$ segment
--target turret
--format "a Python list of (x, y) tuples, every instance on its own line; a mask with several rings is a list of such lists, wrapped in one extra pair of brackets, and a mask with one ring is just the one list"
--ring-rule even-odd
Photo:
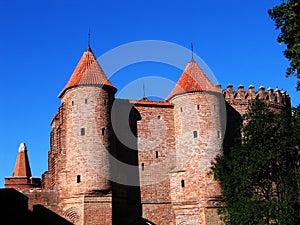
[(40, 187), (41, 183), (40, 179), (38, 178), (32, 178), (31, 170), (28, 157), (26, 143), (22, 142), (19, 147), (16, 161), (15, 166), (12, 177), (6, 178), (5, 179), (5, 186), (6, 188), (25, 189), (30, 189)]
[(66, 196), (74, 194), (96, 192), (106, 192), (110, 190), (109, 155), (112, 148), (112, 136), (110, 116), (110, 111), (114, 100), (114, 96), (116, 89), (107, 78), (89, 46), (82, 56), (70, 79), (59, 95), (62, 103), (59, 111), (60, 131), (60, 142), (61, 165), (58, 172), (59, 176), (58, 188), (63, 190)]
[(18, 154), (14, 170), (13, 175), (13, 177), (25, 177), (29, 178), (33, 175), (31, 175), (31, 170), (28, 157), (26, 144), (23, 142), (21, 142), (18, 150)]
[[(226, 116), (224, 99), (220, 88), (214, 86), (203, 71), (193, 59), (187, 65), (173, 90), (167, 98), (174, 106), (174, 114), (175, 128), (177, 165), (173, 172), (171, 177), (172, 191), (172, 200), (179, 205), (183, 202), (191, 207), (203, 207), (200, 211), (189, 217), (192, 224), (201, 224), (205, 222), (202, 220), (205, 207), (212, 207), (215, 196), (220, 196), (220, 190), (218, 184), (209, 174), (211, 163), (218, 154), (222, 154), (222, 145), (223, 131), (222, 126)], [(175, 211), (175, 215), (179, 215), (185, 211), (179, 207)], [(182, 222), (179, 217), (175, 224)]]

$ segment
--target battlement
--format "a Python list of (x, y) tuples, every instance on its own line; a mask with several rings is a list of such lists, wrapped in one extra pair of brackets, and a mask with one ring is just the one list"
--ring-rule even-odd
[[(266, 91), (264, 86), (260, 86), (258, 90), (256, 91), (255, 92), (255, 87), (253, 85), (249, 85), (248, 91), (244, 89), (244, 85), (239, 85), (237, 90), (234, 90), (232, 84), (228, 84), (226, 89), (222, 91), (224, 97), (227, 102), (232, 105), (240, 104), (244, 105), (248, 105), (249, 100), (256, 99), (260, 99), (266, 101), (267, 104), (272, 107), (277, 108), (281, 108), (290, 107), (291, 105), (290, 101), (290, 97), (287, 91), (279, 90), (277, 87), (274, 91), (274, 89), (270, 87), (269, 87)], [(221, 88), (220, 84), (218, 87)]]

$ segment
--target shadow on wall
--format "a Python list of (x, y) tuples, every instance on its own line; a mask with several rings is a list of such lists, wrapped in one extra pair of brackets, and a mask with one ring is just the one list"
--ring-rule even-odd
[[(112, 120), (114, 140), (114, 148), (112, 154), (117, 160), (117, 162), (111, 162), (111, 175), (113, 180), (121, 182), (112, 182), (112, 223), (115, 225), (156, 225), (142, 217), (142, 207), (141, 202), (138, 160), (138, 154), (137, 147), (138, 149), (137, 136), (137, 121), (142, 119), (140, 114), (134, 107), (134, 105), (127, 100), (116, 99), (114, 103), (114, 108), (112, 111)], [(128, 165), (128, 167), (123, 167), (124, 165)]]
[(140, 224), (142, 214), (142, 210), (140, 193), (139, 180), (138, 162), (137, 139), (137, 127), (136, 122), (141, 119), (138, 112), (128, 100), (124, 100), (116, 99), (114, 103), (114, 107), (112, 111), (112, 121), (115, 144), (112, 154), (118, 161), (111, 162), (111, 176), (115, 182), (112, 182), (112, 221), (114, 225), (125, 224)]
[(6, 221), (5, 224), (8, 225), (41, 225), (39, 224), (48, 225), (73, 225), (69, 222), (55, 213), (46, 208), (41, 205), (33, 205), (33, 211), (28, 210), (28, 198), (17, 190), (9, 188), (5, 189), (0, 189), (0, 200), (1, 204), (0, 209), (0, 213), (1, 221)]
[(226, 102), (227, 121), (226, 126), (225, 134), (223, 142), (223, 152), (224, 154), (228, 154), (230, 150), (236, 143), (241, 137), (240, 128), (242, 124), (243, 120), (241, 115), (240, 115), (238, 111), (237, 111), (230, 105)]

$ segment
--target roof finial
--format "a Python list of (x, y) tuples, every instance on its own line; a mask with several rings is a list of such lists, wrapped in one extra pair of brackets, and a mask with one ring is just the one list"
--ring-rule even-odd
[(191, 44), (192, 57), (191, 61), (194, 61), (194, 49), (192, 41)]
[(145, 87), (144, 83), (143, 82), (143, 100), (144, 100), (148, 99), (146, 98)]
[(145, 86), (143, 82), (143, 98), (141, 99), (145, 100), (149, 100), (148, 99), (146, 96)]
[(89, 29), (88, 36), (88, 50), (91, 51), (90, 42), (90, 31)]

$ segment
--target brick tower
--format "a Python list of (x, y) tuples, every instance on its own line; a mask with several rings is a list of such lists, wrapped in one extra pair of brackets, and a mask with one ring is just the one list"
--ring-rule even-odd
[[(89, 46), (81, 58), (70, 79), (59, 95), (62, 102), (58, 113), (55, 117), (52, 123), (53, 130), (51, 136), (51, 150), (49, 154), (52, 155), (49, 165), (49, 171), (53, 177), (54, 189), (59, 189), (62, 202), (61, 208), (63, 209), (65, 217), (76, 224), (109, 224), (112, 216), (111, 207), (111, 190), (109, 168), (109, 152), (113, 150), (112, 143), (112, 137), (110, 117), (110, 111), (114, 100), (114, 96), (116, 89), (108, 80), (96, 59), (90, 47)], [(93, 213), (98, 215), (97, 221), (93, 221)], [(98, 218), (102, 213), (101, 222)]]
[[(192, 59), (187, 65), (176, 85), (170, 94), (167, 98), (170, 102), (174, 104), (174, 120), (177, 163), (176, 168), (171, 173), (171, 198), (176, 218), (176, 224), (217, 224), (218, 219), (216, 210), (212, 210), (215, 206), (216, 200), (221, 194), (218, 184), (209, 173), (211, 165), (211, 161), (213, 161), (217, 154), (221, 154), (223, 130), (222, 127), (222, 109), (225, 109), (224, 99), (220, 89), (214, 86), (196, 62)], [(216, 221), (209, 222), (208, 220), (214, 220), (210, 214), (216, 214)]]

